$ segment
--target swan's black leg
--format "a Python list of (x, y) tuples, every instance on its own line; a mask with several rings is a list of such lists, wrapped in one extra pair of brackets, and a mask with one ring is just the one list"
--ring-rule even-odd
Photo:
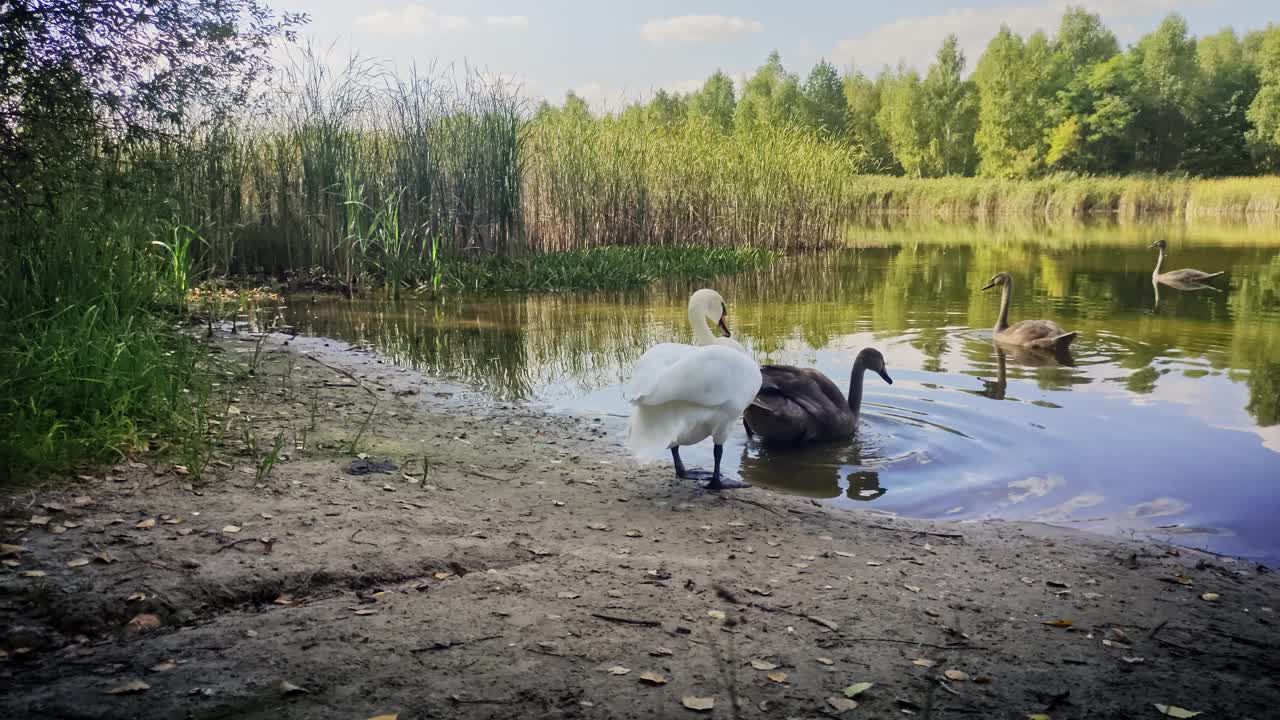
[(677, 477), (683, 479), (687, 478), (688, 474), (680, 456), (678, 446), (672, 446), (670, 450), (673, 460), (675, 471)]
[(748, 440), (753, 439), (754, 434), (747, 421), (745, 417), (743, 419), (743, 424)]
[(714, 468), (710, 482), (706, 489), (718, 491), (724, 489), (737, 489), (749, 487), (747, 483), (735, 480), (724, 480), (721, 476), (721, 461), (723, 453), (723, 446), (720, 444), (715, 444), (713, 449), (714, 461)]

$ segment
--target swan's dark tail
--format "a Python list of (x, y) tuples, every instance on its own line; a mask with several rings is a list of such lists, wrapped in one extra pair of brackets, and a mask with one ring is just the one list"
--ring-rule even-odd
[(1078, 332), (1074, 331), (1060, 335), (1052, 339), (1052, 345), (1055, 350), (1064, 351), (1068, 349), (1078, 334)]

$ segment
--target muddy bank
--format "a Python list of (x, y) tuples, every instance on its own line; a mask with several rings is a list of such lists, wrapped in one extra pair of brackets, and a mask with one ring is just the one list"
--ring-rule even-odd
[[(211, 422), (221, 439), (199, 480), (190, 468), (139, 461), (33, 492), (6, 495), (0, 585), (0, 716), (23, 718), (364, 718), (398, 712), (400, 718), (892, 717), (965, 718), (1160, 718), (1156, 703), (1201, 711), (1204, 718), (1270, 718), (1279, 706), (1276, 615), (1280, 582), (1262, 566), (1152, 544), (1088, 536), (1043, 525), (914, 523), (753, 489), (715, 496), (670, 476), (666, 465), (637, 466), (620, 449), (617, 423), (547, 414), (536, 408), (496, 403), (471, 390), (381, 363), (375, 354), (318, 341), (270, 336), (250, 376), (232, 372), (219, 387), (225, 396)], [(225, 355), (253, 364), (254, 341), (219, 340)], [(282, 456), (267, 474), (258, 461), (279, 439)], [(362, 474), (361, 453), (396, 470)], [(843, 692), (855, 683), (874, 683), (851, 699)]]

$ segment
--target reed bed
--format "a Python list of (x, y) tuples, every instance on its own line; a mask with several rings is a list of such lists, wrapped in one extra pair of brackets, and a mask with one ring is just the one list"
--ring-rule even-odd
[(409, 271), (429, 266), (441, 254), (505, 254), (522, 249), (520, 200), (522, 145), (527, 113), (514, 87), (471, 70), (413, 73), (401, 78), (356, 60), (336, 72), (310, 52), (286, 71), (266, 117), (228, 119), (203, 126), (174, 143), (145, 147), (133, 160), (172, 170), (177, 211), (205, 239), (196, 263), (208, 275), (324, 273), (349, 288), (365, 277), (389, 278), (396, 287), (410, 280)]
[(1113, 216), (1123, 221), (1203, 217), (1280, 219), (1280, 178), (1274, 176), (1206, 179), (1171, 176), (1148, 176), (1106, 177), (1055, 175), (1035, 179), (1017, 180), (957, 177), (924, 179), (865, 175), (853, 183), (855, 215), (861, 221), (881, 215), (925, 215), (941, 217), (1013, 217), (1058, 219), (1102, 215)]
[[(956, 177), (925, 179), (875, 175), (868, 155), (857, 144), (822, 138), (805, 129), (786, 126), (727, 132), (695, 116), (668, 126), (645, 120), (643, 115), (597, 117), (568, 108), (546, 108), (531, 116), (517, 88), (468, 69), (414, 72), (402, 78), (357, 60), (336, 71), (314, 53), (306, 53), (283, 74), (268, 115), (206, 124), (182, 138), (131, 150), (132, 165), (151, 169), (156, 194), (169, 193), (174, 216), (203, 240), (190, 250), (195, 271), (207, 277), (253, 274), (307, 276), (329, 286), (441, 287), (445, 285), (498, 287), (477, 277), (509, 267), (493, 259), (620, 246), (646, 247), (757, 248), (782, 252), (841, 245), (850, 224), (873, 224), (889, 216), (1065, 219), (1104, 215), (1123, 220), (1210, 217), (1280, 219), (1280, 177), (1201, 180), (1171, 176), (1095, 177), (1062, 174), (1027, 180)], [(528, 269), (505, 276), (518, 279), (529, 276)], [(599, 287), (614, 286), (606, 272)], [(542, 280), (515, 287), (543, 287)]]
[(634, 120), (590, 117), (552, 110), (536, 118), (531, 128), (524, 184), (524, 220), (530, 246), (542, 250), (566, 250), (615, 245), (727, 247), (746, 246), (786, 251), (834, 244), (851, 210), (847, 189), (852, 179), (869, 164), (861, 149), (842, 143), (825, 141), (803, 130), (788, 128), (727, 134), (696, 118), (673, 127), (652, 127)]

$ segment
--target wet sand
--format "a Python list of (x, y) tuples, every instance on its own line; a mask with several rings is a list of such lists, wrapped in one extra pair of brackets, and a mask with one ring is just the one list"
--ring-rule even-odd
[[(619, 420), (549, 414), (538, 407), (497, 403), (475, 391), (383, 363), (376, 354), (325, 340), (268, 336), (254, 374), (225, 377), (214, 423), (223, 437), (201, 479), (169, 462), (142, 461), (5, 494), (0, 599), (0, 716), (16, 718), (366, 718), (398, 712), (400, 718), (864, 717), (983, 718), (1158, 718), (1157, 703), (1202, 712), (1202, 718), (1272, 718), (1280, 712), (1280, 635), (1280, 580), (1262, 565), (1157, 544), (1100, 537), (1040, 524), (912, 522), (865, 510), (844, 510), (755, 488), (715, 494), (673, 477), (667, 464), (637, 465), (621, 449)], [(254, 353), (253, 337), (216, 341), (228, 357), (247, 363)], [(261, 479), (256, 460), (280, 436), (286, 455)], [(389, 473), (354, 474), (357, 452), (398, 466)], [(844, 691), (859, 682), (873, 685), (848, 699)]]

